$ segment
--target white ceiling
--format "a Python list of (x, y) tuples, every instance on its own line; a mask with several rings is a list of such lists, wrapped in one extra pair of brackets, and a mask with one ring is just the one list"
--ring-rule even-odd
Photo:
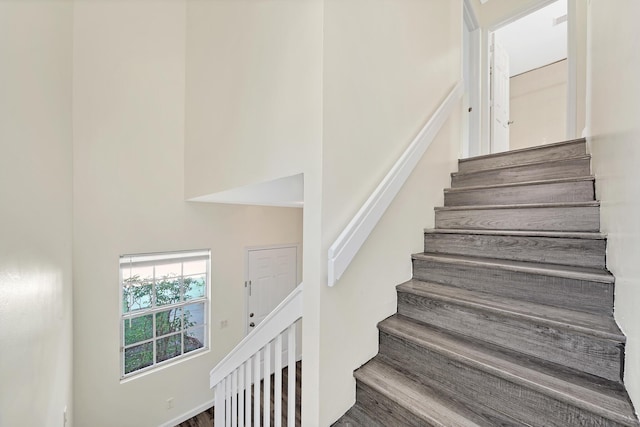
[[(551, 4), (511, 23), (495, 31), (496, 41), (504, 47), (510, 58), (510, 77), (567, 58), (567, 24), (566, 20), (567, 8), (567, 0), (559, 0)], [(556, 23), (559, 17), (561, 22)]]

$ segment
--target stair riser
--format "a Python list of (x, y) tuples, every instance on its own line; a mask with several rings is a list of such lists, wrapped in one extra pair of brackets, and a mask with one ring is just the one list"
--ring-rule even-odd
[(413, 414), (405, 408), (399, 405), (374, 389), (359, 381), (356, 381), (356, 400), (365, 413), (368, 418), (376, 420), (376, 425), (383, 426), (407, 426), (418, 427), (422, 426), (437, 427), (446, 427), (439, 424), (429, 423)]
[(595, 201), (593, 181), (580, 181), (507, 187), (461, 191), (444, 192), (444, 206), (496, 205), (503, 205), (525, 203), (583, 202)]
[(595, 206), (575, 206), (570, 207), (519, 208), (485, 209), (435, 210), (435, 227), (443, 229), (473, 229), (496, 230), (525, 230), (548, 231), (586, 231), (593, 232), (599, 230), (599, 208)]
[(434, 260), (413, 259), (413, 278), (420, 280), (456, 286), (467, 289), (491, 293), (505, 297), (582, 311), (607, 314), (611, 314), (613, 309), (613, 294), (614, 288), (612, 284), (548, 276), (533, 273), (503, 270), (488, 266), (482, 266), (441, 262)]
[(398, 292), (398, 314), (451, 331), (459, 333), (532, 356), (614, 381), (622, 382), (622, 361), (624, 354), (624, 347), (623, 343), (579, 333), (570, 329), (551, 326), (533, 320), (504, 315), (503, 313), (488, 311), (414, 294)]
[(520, 152), (506, 153), (502, 155), (459, 162), (459, 172), (470, 172), (511, 165), (543, 161), (554, 160), (578, 156), (586, 154), (586, 142), (582, 140), (571, 143), (546, 147), (541, 147), (537, 149)]
[[(596, 427), (618, 426), (618, 424), (582, 409), (558, 400), (537, 390), (504, 379), (471, 364), (461, 362), (431, 349), (425, 348), (381, 332), (379, 356), (383, 360), (417, 381), (432, 387), (440, 389), (468, 405), (479, 404), (506, 413), (518, 420), (528, 423), (532, 426), (560, 427), (575, 426)], [(411, 367), (410, 372), (405, 369)]]
[(501, 169), (482, 171), (477, 173), (461, 174), (456, 174), (452, 175), (451, 186), (454, 188), (472, 186), (503, 184), (543, 180), (551, 179), (572, 178), (582, 177), (590, 175), (590, 158), (577, 158), (543, 164), (517, 166)]
[(606, 241), (593, 239), (559, 238), (528, 236), (505, 236), (425, 233), (424, 244), (425, 252), (433, 253), (462, 255), (522, 261), (541, 262), (582, 267), (605, 268)]

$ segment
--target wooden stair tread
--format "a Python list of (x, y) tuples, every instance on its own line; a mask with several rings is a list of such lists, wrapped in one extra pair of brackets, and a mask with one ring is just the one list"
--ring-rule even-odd
[(588, 154), (584, 155), (565, 157), (556, 159), (539, 161), (527, 162), (483, 169), (474, 171), (464, 172), (452, 172), (451, 175), (452, 177), (461, 176), (469, 176), (477, 174), (482, 174), (486, 173), (490, 171), (497, 171), (501, 170), (518, 168), (534, 166), (541, 165), (547, 165), (551, 163), (561, 162), (565, 162), (569, 160), (588, 160), (592, 157)]
[(374, 358), (353, 373), (355, 378), (396, 403), (396, 404), (409, 410), (430, 426), (452, 427), (491, 426), (489, 421), (450, 399), (444, 398), (429, 387), (418, 383), (378, 359)]
[(370, 417), (362, 407), (357, 403), (352, 407), (338, 420), (331, 427), (383, 427), (381, 423), (374, 419)]
[(488, 267), (511, 271), (572, 279), (606, 283), (614, 283), (614, 278), (612, 274), (605, 270), (599, 269), (532, 262), (505, 260), (490, 258), (475, 257), (456, 255), (447, 255), (424, 253), (412, 254), (412, 259), (417, 260), (431, 260), (446, 263)]
[(459, 163), (463, 163), (477, 160), (501, 157), (528, 152), (538, 151), (554, 147), (558, 147), (560, 146), (586, 142), (586, 138), (576, 138), (576, 139), (557, 142), (518, 149), (510, 150), (502, 152), (482, 155), (461, 159), (458, 160)]
[(454, 193), (463, 192), (486, 189), (494, 189), (513, 187), (518, 187), (536, 185), (541, 185), (559, 183), (565, 183), (587, 181), (595, 181), (595, 176), (586, 176), (582, 177), (558, 178), (553, 179), (539, 180), (516, 182), (511, 183), (493, 184), (469, 186), (450, 188), (445, 188), (444, 193)]
[[(458, 161), (458, 171), (451, 173), (451, 188), (444, 189), (444, 206), (435, 208), (435, 228), (423, 230), (424, 252), (412, 255), (413, 279), (397, 286), (398, 313), (378, 323), (380, 336), (378, 356), (356, 371), (358, 401), (350, 413), (357, 425), (377, 426), (396, 425), (493, 425), (546, 425), (560, 427), (571, 425), (609, 425), (640, 426), (623, 382), (626, 338), (613, 317), (614, 277), (606, 268), (606, 235), (600, 232), (600, 202), (596, 200), (595, 181), (585, 138), (463, 159)], [(454, 411), (462, 420), (455, 421), (446, 411), (452, 405), (466, 412)]]
[(425, 228), (423, 233), (434, 234), (470, 234), (481, 235), (504, 236), (533, 237), (569, 238), (584, 239), (590, 239), (599, 240), (606, 239), (606, 235), (598, 232), (576, 232), (554, 231), (519, 230), (492, 230), (470, 229), (445, 229)]
[(600, 207), (600, 201), (590, 201), (588, 202), (569, 202), (547, 203), (519, 204), (497, 205), (482, 205), (460, 206), (449, 206), (435, 207), (435, 211), (448, 211), (471, 210), (481, 210), (504, 209), (521, 209), (544, 208), (555, 208), (578, 207)]
[(549, 306), (487, 294), (480, 292), (412, 279), (396, 287), (399, 292), (406, 292), (437, 299), (459, 305), (464, 305), (478, 310), (499, 312), (505, 316), (518, 317), (551, 327), (567, 329), (602, 338), (624, 343), (626, 338), (619, 329), (613, 317)]
[(631, 404), (623, 391), (608, 381), (596, 382), (547, 366), (535, 363), (525, 357), (517, 357), (505, 351), (500, 351), (472, 340), (443, 331), (398, 315), (394, 315), (377, 325), (382, 332), (399, 337), (404, 340), (420, 347), (430, 349), (451, 359), (505, 380), (532, 389), (566, 403), (627, 426), (638, 426)]

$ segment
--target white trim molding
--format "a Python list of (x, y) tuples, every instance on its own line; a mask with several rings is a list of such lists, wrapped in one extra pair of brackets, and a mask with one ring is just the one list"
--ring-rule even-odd
[(438, 133), (442, 126), (454, 110), (457, 103), (463, 93), (464, 82), (458, 81), (445, 99), (398, 160), (328, 250), (328, 286), (335, 285), (349, 265), (401, 188)]
[(576, 4), (572, 1), (567, 1), (567, 59), (568, 71), (567, 88), (566, 137), (568, 141), (577, 137), (577, 80), (578, 76), (577, 65), (578, 44), (577, 35), (577, 23)]
[(464, 0), (463, 7), (464, 20), (466, 25), (470, 30), (474, 30), (480, 27), (479, 22), (477, 18), (475, 11), (471, 2), (471, 0)]
[(211, 400), (187, 412), (182, 414), (163, 424), (159, 427), (174, 427), (190, 419), (214, 406), (215, 400), (211, 398)]

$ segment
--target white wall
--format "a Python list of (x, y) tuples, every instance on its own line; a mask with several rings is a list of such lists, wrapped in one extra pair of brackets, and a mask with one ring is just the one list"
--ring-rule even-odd
[(305, 172), (305, 164), (311, 144), (320, 144), (320, 123), (322, 39), (322, 2), (318, 0), (223, 0), (217, 1), (189, 0), (187, 12), (186, 147), (186, 195), (190, 198)]
[(567, 20), (567, 0), (557, 0), (552, 3), (497, 29), (494, 33), (496, 40), (506, 51), (509, 56), (509, 72), (511, 77), (566, 59), (568, 46), (567, 39), (567, 21), (554, 24), (554, 20), (564, 16)]
[[(74, 54), (74, 254), (75, 413), (77, 425), (97, 427), (158, 426), (210, 401), (213, 396), (208, 383), (208, 372), (244, 335), (244, 250), (246, 246), (302, 242), (302, 209), (223, 206), (184, 202), (185, 63), (186, 45), (186, 2), (171, 0), (140, 0), (130, 1), (76, 1), (73, 26)], [(118, 258), (120, 254), (184, 249), (212, 248), (212, 350), (156, 372), (120, 384), (119, 349)], [(166, 399), (174, 398), (172, 409), (166, 409)], [(228, 320), (228, 328), (219, 329), (220, 320)]]
[(68, 407), (68, 426), (72, 425), (72, 292), (71, 288), (72, 164), (71, 102), (72, 4), (68, 1), (1, 1), (0, 6), (0, 195), (0, 377), (0, 426), (63, 426), (63, 408)]
[(608, 236), (607, 266), (616, 277), (615, 290), (615, 316), (627, 337), (625, 367), (625, 383), (636, 408), (640, 407), (640, 313), (638, 309), (640, 302), (640, 264), (638, 258), (640, 251), (640, 175), (638, 165), (640, 161), (640, 97), (640, 81), (637, 77), (640, 73), (640, 40), (637, 36), (637, 19), (640, 15), (640, 2), (633, 0), (622, 0), (615, 2), (615, 7), (607, 0), (592, 0), (589, 10), (590, 20), (589, 34), (590, 40), (589, 54), (587, 110), (591, 135), (589, 139), (592, 155), (592, 169), (596, 176), (597, 197), (601, 200), (601, 228)]
[(510, 138), (510, 149), (517, 149), (566, 140), (567, 82), (567, 59), (550, 65), (515, 76), (510, 79), (510, 113), (509, 118), (513, 123), (509, 126)]
[(305, 329), (311, 321), (319, 323), (319, 360), (309, 360), (305, 352), (305, 366), (318, 364), (320, 373), (319, 384), (318, 418), (314, 420), (305, 417), (302, 424), (325, 426), (336, 420), (354, 403), (355, 391), (352, 371), (377, 353), (377, 334), (376, 323), (396, 311), (395, 285), (411, 277), (410, 253), (421, 250), (422, 228), (433, 223), (433, 206), (442, 203), (442, 189), (448, 185), (449, 172), (454, 170), (460, 141), (459, 120), (446, 125), (420, 165), (343, 277), (333, 288), (326, 287), (326, 256), (328, 248), (461, 76), (462, 22), (462, 6), (460, 1), (440, 0), (415, 1), (411, 0), (326, 0), (324, 10), (322, 193), (322, 254), (324, 258), (321, 286), (317, 295), (320, 312), (317, 319), (305, 320)]

